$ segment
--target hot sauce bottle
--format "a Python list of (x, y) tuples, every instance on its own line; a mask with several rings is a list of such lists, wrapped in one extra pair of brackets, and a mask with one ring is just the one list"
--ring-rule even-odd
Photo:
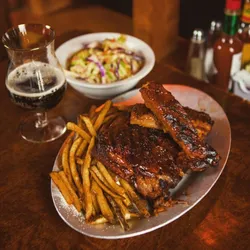
[(241, 61), (242, 43), (237, 36), (239, 20), (239, 17), (241, 13), (241, 0), (226, 0), (226, 7), (224, 12), (225, 16), (224, 17), (223, 30), (222, 34), (215, 43), (214, 48), (214, 64), (216, 69), (215, 80), (215, 84), (222, 89), (226, 91), (232, 88), (232, 82), (231, 78), (234, 74), (240, 70), (241, 65)]

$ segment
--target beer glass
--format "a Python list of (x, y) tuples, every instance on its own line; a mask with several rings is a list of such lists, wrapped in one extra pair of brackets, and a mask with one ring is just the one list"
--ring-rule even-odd
[(54, 50), (55, 31), (49, 25), (35, 24), (22, 24), (10, 29), (2, 36), (2, 41), (7, 51), (10, 60), (5, 83), (10, 97), (13, 103), (25, 109), (34, 110), (22, 120), (19, 127), (20, 132), (22, 137), (28, 141), (35, 142), (46, 142), (54, 140), (62, 135), (66, 130), (65, 122), (62, 117), (57, 117), (49, 118), (47, 112), (50, 109), (56, 106), (61, 100), (66, 89), (66, 82), (64, 73), (56, 57)]

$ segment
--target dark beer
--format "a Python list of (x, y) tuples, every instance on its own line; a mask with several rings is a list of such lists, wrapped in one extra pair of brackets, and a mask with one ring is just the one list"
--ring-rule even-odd
[(50, 109), (56, 106), (61, 100), (63, 96), (66, 89), (65, 78), (62, 72), (56, 68), (54, 68), (47, 64), (39, 62), (32, 62), (23, 65), (17, 68), (9, 74), (6, 80), (6, 85), (10, 96), (12, 101), (16, 104), (24, 108), (29, 109), (38, 109), (45, 110)]

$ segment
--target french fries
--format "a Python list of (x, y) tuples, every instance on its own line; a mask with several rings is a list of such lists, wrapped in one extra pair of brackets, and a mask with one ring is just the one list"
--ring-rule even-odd
[(147, 205), (146, 201), (142, 199), (137, 195), (132, 187), (127, 181), (123, 179), (119, 179), (119, 181), (124, 189), (126, 190), (129, 196), (132, 200), (141, 214), (145, 217), (149, 217), (150, 215), (149, 211), (147, 209)]
[(63, 169), (66, 175), (69, 182), (74, 189), (75, 189), (71, 173), (69, 161), (69, 154), (71, 145), (73, 140), (74, 132), (71, 132), (67, 139), (66, 139), (64, 148), (62, 154), (62, 163)]
[(120, 186), (117, 184), (116, 183), (108, 172), (104, 165), (100, 162), (97, 162), (97, 164), (98, 168), (110, 186), (116, 193), (122, 196), (125, 194), (125, 190)]
[(112, 103), (109, 99), (104, 105), (102, 109), (99, 114), (99, 115), (96, 120), (94, 124), (95, 131), (98, 131), (102, 124), (105, 118), (105, 117), (109, 110), (111, 106)]
[(95, 112), (97, 107), (94, 105), (93, 104), (90, 108), (89, 113), (89, 118), (91, 119), (95, 116)]
[(102, 190), (94, 180), (92, 184), (93, 186), (93, 191), (95, 192), (100, 209), (103, 215), (111, 224), (115, 224), (114, 214), (110, 208), (106, 198), (105, 197)]
[[(92, 138), (88, 147), (88, 148), (84, 162), (84, 164), (82, 170), (82, 174), (83, 186), (85, 197), (86, 214), (85, 217), (87, 221), (90, 220), (91, 217), (94, 210), (93, 205), (92, 197), (90, 189), (91, 189), (90, 175), (89, 171), (91, 160), (91, 151), (94, 145), (95, 139), (95, 137), (92, 137)], [(93, 215), (95, 215), (94, 213)]]
[(122, 199), (123, 198), (119, 196), (113, 192), (106, 186), (101, 182), (92, 170), (90, 170), (91, 174), (93, 178), (98, 184), (102, 189), (103, 190), (108, 194), (113, 197), (118, 199)]
[(64, 171), (60, 171), (59, 174), (66, 187), (67, 187), (71, 196), (73, 200), (73, 203), (78, 212), (80, 212), (82, 209), (82, 205), (76, 193), (75, 194), (75, 190), (71, 187), (71, 185), (68, 180)]
[(51, 172), (50, 174), (50, 178), (51, 177), (53, 181), (59, 189), (67, 203), (69, 204), (73, 204), (73, 200), (70, 194), (70, 192), (64, 183), (59, 174), (55, 172)]
[[(126, 110), (126, 107), (113, 107), (111, 101), (107, 101), (99, 110), (95, 106), (91, 106), (89, 113), (80, 115), (77, 120), (77, 124), (70, 122), (67, 123), (67, 129), (72, 131), (64, 143), (59, 155), (59, 160), (61, 156), (62, 166), (62, 170), (50, 173), (51, 178), (62, 194), (67, 203), (74, 206), (78, 212), (83, 212), (86, 222), (94, 225), (98, 224), (109, 223), (114, 224), (119, 223), (124, 230), (129, 230), (128, 220), (141, 217), (148, 217), (147, 202), (138, 196), (131, 185), (126, 181), (117, 177), (109, 171), (108, 166), (104, 166), (101, 162), (91, 156), (91, 153), (95, 145), (96, 137), (102, 124), (114, 118), (119, 114), (120, 110)], [(136, 209), (132, 209), (134, 205)]]
[(80, 117), (84, 122), (89, 131), (92, 136), (96, 136), (96, 132), (94, 127), (90, 119), (91, 118), (89, 118), (85, 116), (80, 116)]
[(67, 124), (67, 129), (70, 130), (74, 131), (88, 142), (90, 142), (91, 137), (90, 136), (89, 134), (82, 129), (77, 125), (73, 123), (69, 122)]
[(79, 137), (74, 141), (70, 150), (70, 166), (72, 177), (78, 190), (80, 194), (83, 194), (83, 190), (82, 185), (79, 174), (77, 170), (75, 159), (75, 154), (77, 149), (82, 141), (83, 140)]
[(76, 156), (79, 157), (81, 157), (88, 144), (89, 143), (85, 140), (84, 139), (78, 148), (76, 152)]

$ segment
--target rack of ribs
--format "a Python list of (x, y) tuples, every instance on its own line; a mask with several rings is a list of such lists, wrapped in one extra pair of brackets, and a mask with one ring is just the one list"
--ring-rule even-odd
[(159, 130), (146, 128), (130, 124), (130, 114), (127, 112), (123, 112), (113, 120), (111, 124), (104, 124), (98, 134), (96, 145), (92, 152), (93, 156), (107, 167), (113, 172), (122, 178), (133, 184), (139, 193), (146, 198), (151, 199), (155, 199), (160, 196), (166, 197), (168, 194), (168, 189), (173, 188), (177, 185), (181, 178), (182, 169), (179, 168), (176, 163), (180, 150), (178, 145), (173, 141), (169, 135)]
[(191, 159), (200, 159), (205, 161), (212, 165), (217, 165), (220, 158), (215, 150), (201, 139), (198, 135), (197, 131), (193, 125), (190, 118), (184, 108), (174, 97), (174, 96), (161, 85), (153, 82), (149, 82), (142, 87), (140, 91), (145, 102), (146, 107), (150, 109), (154, 114), (162, 126), (164, 131), (169, 133), (176, 143), (180, 146), (187, 156)]
[[(131, 124), (135, 124), (144, 127), (158, 129), (163, 130), (163, 127), (156, 117), (145, 105), (146, 104), (136, 104), (131, 107), (131, 111), (130, 122)], [(205, 139), (211, 130), (213, 125), (213, 122), (210, 116), (206, 113), (194, 110), (188, 107), (183, 107), (186, 112), (194, 127), (197, 131), (198, 135), (200, 139)]]
[(146, 114), (149, 118), (148, 126), (143, 126), (145, 119), (141, 119), (142, 124), (131, 124), (134, 109), (140, 106), (135, 106), (125, 111), (120, 112), (114, 119), (103, 124), (98, 133), (92, 155), (118, 176), (125, 179), (134, 186), (138, 193), (157, 204), (162, 200), (166, 200), (169, 196), (169, 189), (174, 188), (182, 178), (184, 173), (190, 169), (193, 171), (203, 171), (208, 167), (218, 165), (219, 157), (216, 151), (205, 142), (204, 138), (199, 137), (195, 125), (192, 121), (199, 121), (205, 123), (209, 128), (204, 134), (211, 129), (213, 122), (209, 116), (183, 107), (175, 100), (171, 93), (165, 90), (161, 85), (151, 83), (142, 87), (141, 92), (146, 104), (150, 111), (144, 106), (141, 106), (144, 113), (140, 113), (141, 117)]

